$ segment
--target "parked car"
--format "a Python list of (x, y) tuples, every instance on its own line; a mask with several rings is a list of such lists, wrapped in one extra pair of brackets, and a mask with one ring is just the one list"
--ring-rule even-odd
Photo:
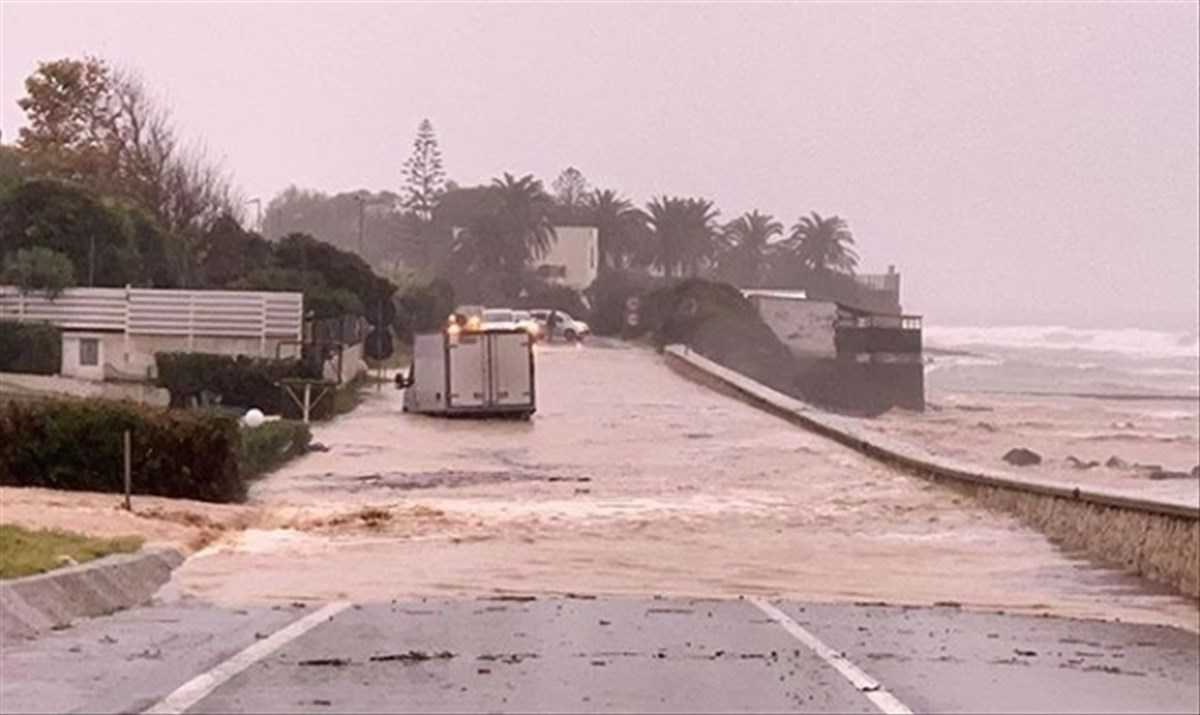
[[(590, 334), (590, 328), (585, 322), (572, 318), (567, 312), (548, 309), (535, 309), (529, 311), (534, 318), (542, 327), (542, 333), (546, 340), (552, 340), (558, 338), (573, 342), (580, 341)], [(549, 325), (550, 318), (553, 313), (556, 322), (553, 327)]]
[(542, 335), (542, 326), (532, 315), (529, 311), (518, 310), (513, 312), (514, 321), (518, 327), (525, 330), (533, 337), (535, 341), (540, 339)]
[(483, 311), (481, 321), (481, 326), (483, 330), (513, 330), (518, 329), (514, 311), (510, 309), (500, 308), (488, 308)]

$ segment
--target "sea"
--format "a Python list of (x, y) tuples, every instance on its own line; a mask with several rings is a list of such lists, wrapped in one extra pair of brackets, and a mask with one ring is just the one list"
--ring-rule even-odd
[(1200, 336), (1197, 332), (1169, 332), (1139, 329), (1096, 330), (1056, 326), (1011, 326), (997, 327), (925, 325), (924, 333), (927, 387), (946, 392), (989, 392), (1149, 400), (1200, 401)]

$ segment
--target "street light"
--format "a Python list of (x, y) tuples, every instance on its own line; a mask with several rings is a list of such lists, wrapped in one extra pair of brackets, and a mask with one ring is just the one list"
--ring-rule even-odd
[(256, 206), (255, 222), (255, 229), (258, 233), (262, 233), (262, 212), (261, 199), (256, 197), (245, 201), (245, 205), (253, 204)]

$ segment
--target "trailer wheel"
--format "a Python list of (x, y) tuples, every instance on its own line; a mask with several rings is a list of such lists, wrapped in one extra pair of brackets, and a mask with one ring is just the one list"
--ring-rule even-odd
[(578, 336), (576, 332), (572, 329), (567, 329), (563, 334), (563, 336), (567, 341), (572, 342), (578, 342)]

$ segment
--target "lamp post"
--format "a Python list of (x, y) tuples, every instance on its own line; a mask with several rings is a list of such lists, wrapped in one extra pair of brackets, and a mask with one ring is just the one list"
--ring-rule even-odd
[(256, 197), (245, 201), (245, 205), (253, 204), (256, 206), (255, 222), (255, 232), (262, 233), (262, 205), (261, 198)]

